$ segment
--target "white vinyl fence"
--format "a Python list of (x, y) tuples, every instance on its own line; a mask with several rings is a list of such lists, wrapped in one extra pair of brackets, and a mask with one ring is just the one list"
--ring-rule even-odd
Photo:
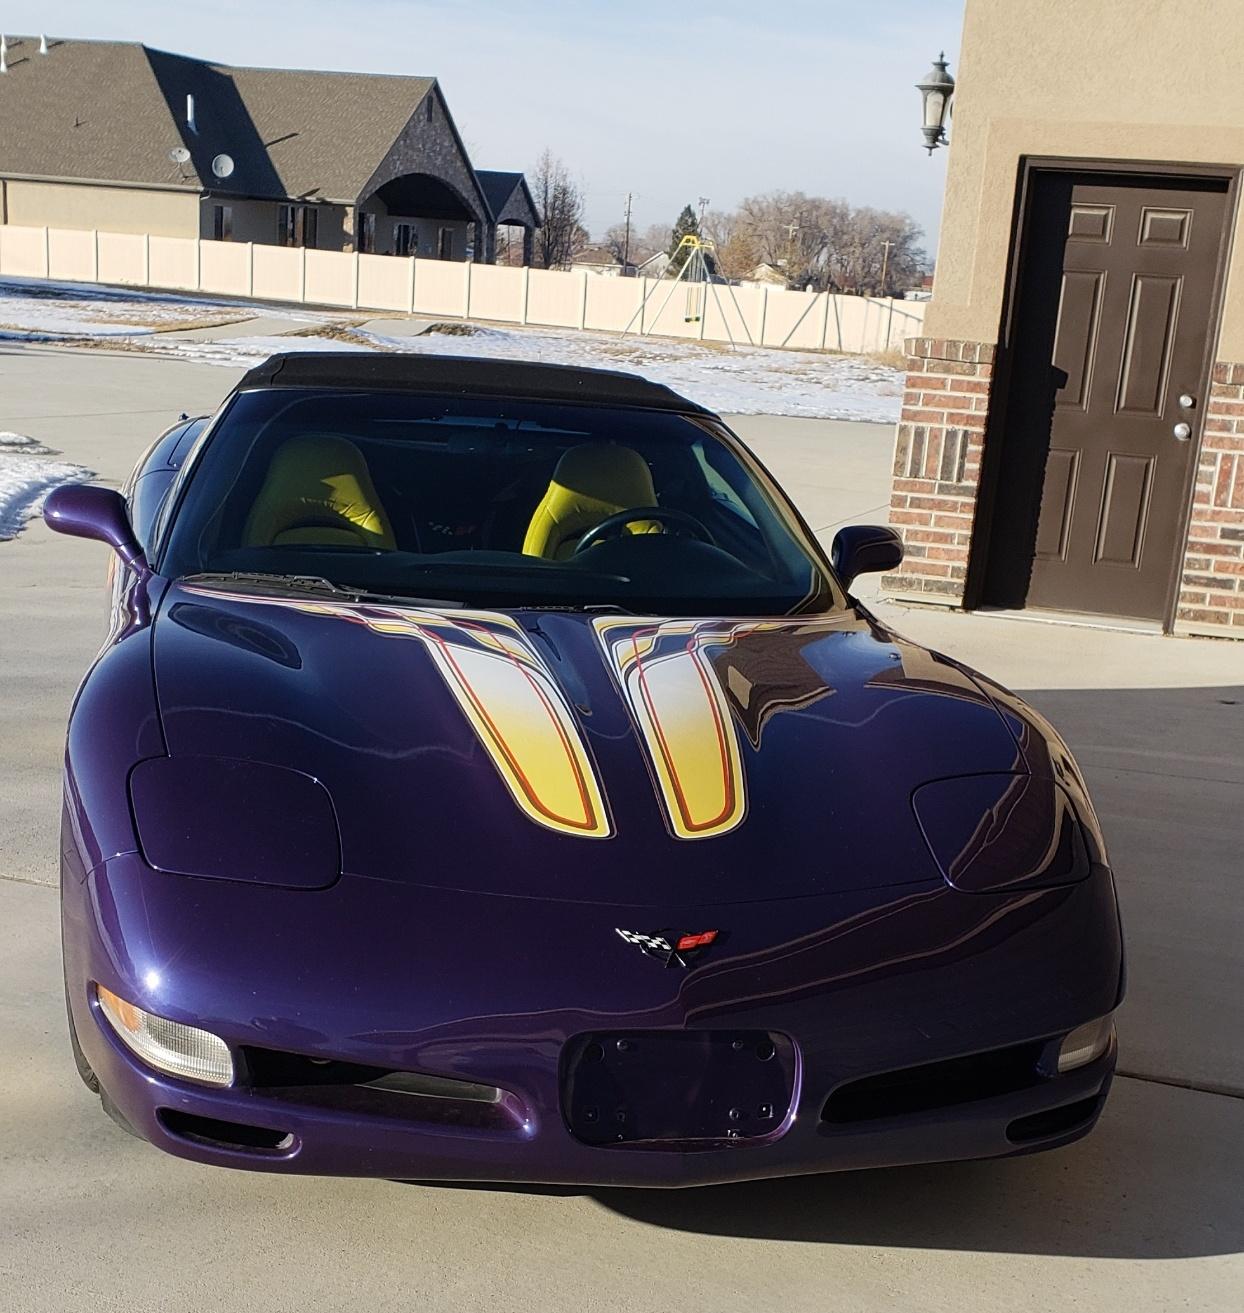
[(666, 337), (860, 354), (901, 348), (905, 338), (921, 335), (924, 302), (791, 291), (768, 287), (678, 286), (670, 296), (670, 281), (349, 253), (162, 236), (0, 225), (0, 276), (105, 284), (335, 308), (614, 332), (649, 332)]

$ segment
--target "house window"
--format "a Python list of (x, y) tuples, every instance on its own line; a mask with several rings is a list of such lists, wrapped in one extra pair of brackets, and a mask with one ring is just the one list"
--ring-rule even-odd
[(359, 253), (370, 253), (375, 251), (376, 216), (374, 213), (362, 212), (357, 215), (357, 236), (356, 245)]
[(232, 207), (225, 205), (214, 205), (213, 210), (213, 238), (217, 241), (232, 241), (233, 230), (232, 223)]
[(316, 207), (304, 205), (280, 205), (278, 216), (278, 245), (290, 247), (317, 247), (318, 213)]
[(417, 254), (418, 245), (416, 228), (410, 223), (397, 223), (394, 230), (395, 238), (395, 254), (399, 256), (412, 256)]
[(452, 228), (443, 227), (439, 229), (438, 242), (438, 258), (442, 260), (453, 260), (453, 241), (454, 233)]
[(425, 101), (425, 115), (426, 121), (430, 123), (433, 119), (434, 107), (434, 100), (430, 92)]

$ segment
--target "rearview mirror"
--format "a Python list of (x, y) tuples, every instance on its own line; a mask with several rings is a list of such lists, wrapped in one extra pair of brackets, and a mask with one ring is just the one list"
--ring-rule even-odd
[(862, 574), (887, 571), (897, 568), (903, 560), (903, 543), (897, 532), (890, 528), (882, 526), (854, 525), (843, 528), (835, 535), (831, 550), (831, 562), (838, 577), (844, 588), (849, 588), (856, 577)]
[(148, 568), (144, 555), (131, 527), (124, 498), (115, 490), (96, 485), (72, 484), (57, 487), (46, 498), (43, 511), (44, 522), (56, 532), (105, 542), (115, 550), (125, 564), (132, 569), (144, 571)]

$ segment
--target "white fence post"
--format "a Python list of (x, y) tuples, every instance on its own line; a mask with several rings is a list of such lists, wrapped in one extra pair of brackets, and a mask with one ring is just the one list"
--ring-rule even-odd
[(150, 233), (144, 234), (143, 247), (143, 284), (146, 288), (151, 286), (150, 265)]
[(254, 270), (254, 243), (249, 242), (246, 244), (247, 252), (247, 274), (246, 283), (248, 296), (254, 296), (253, 274)]
[(352, 308), (358, 309), (359, 305), (359, 275), (360, 265), (359, 254), (356, 249), (352, 254), (353, 263), (352, 268)]
[(587, 314), (587, 307), (589, 291), (588, 278), (593, 276), (585, 272), (580, 275), (583, 281), (580, 309), (579, 322), (578, 327), (582, 330), (586, 328)]
[(414, 309), (416, 282), (416, 274), (417, 258), (408, 255), (407, 259), (409, 268), (408, 272), (409, 282), (409, 313), (414, 314)]
[(519, 321), (521, 325), (526, 325), (528, 321), (528, 312), (530, 277), (531, 270), (529, 265), (523, 265), (521, 316)]

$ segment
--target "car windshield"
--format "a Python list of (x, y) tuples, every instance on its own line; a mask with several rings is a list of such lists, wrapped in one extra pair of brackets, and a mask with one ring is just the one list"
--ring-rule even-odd
[(256, 585), (335, 588), (474, 606), (598, 608), (690, 614), (785, 614), (823, 610), (843, 603), (815, 543), (782, 495), (726, 429), (708, 418), (646, 409), (393, 392), (263, 389), (238, 394), (190, 465), (159, 565), (167, 576), (239, 575)]

